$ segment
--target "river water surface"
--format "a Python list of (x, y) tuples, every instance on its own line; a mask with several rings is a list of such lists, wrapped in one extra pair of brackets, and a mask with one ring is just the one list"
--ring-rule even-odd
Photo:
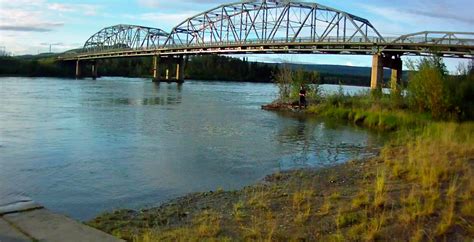
[[(96, 81), (46, 78), (0, 78), (0, 196), (11, 196), (24, 195), (54, 211), (82, 220), (90, 219), (99, 213), (117, 208), (141, 208), (156, 205), (164, 201), (191, 192), (215, 190), (219, 188), (236, 189), (249, 185), (276, 171), (305, 167), (322, 167), (373, 154), (385, 139), (382, 135), (347, 125), (260, 110), (260, 106), (270, 102), (276, 97), (277, 90), (273, 84), (262, 84), (188, 81), (183, 85), (169, 84), (154, 84), (147, 79), (103, 78)], [(328, 90), (337, 90), (332, 86), (324, 86)], [(345, 87), (350, 93), (355, 88)]]

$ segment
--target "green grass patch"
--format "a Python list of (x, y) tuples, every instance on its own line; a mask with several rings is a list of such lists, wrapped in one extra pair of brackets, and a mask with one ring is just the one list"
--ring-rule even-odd
[(408, 111), (400, 110), (366, 110), (358, 108), (346, 107), (339, 107), (321, 104), (319, 105), (313, 105), (307, 108), (307, 113), (315, 115), (319, 117), (337, 119), (342, 120), (346, 120), (352, 123), (374, 129), (386, 131), (390, 131), (405, 128), (411, 128), (423, 126), (431, 122), (431, 117), (426, 114), (413, 113)]

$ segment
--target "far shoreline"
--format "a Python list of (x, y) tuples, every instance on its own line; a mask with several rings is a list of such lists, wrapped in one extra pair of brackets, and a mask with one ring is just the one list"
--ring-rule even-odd
[[(92, 80), (92, 77), (82, 77), (78, 79), (73, 76), (39, 76), (17, 75), (4, 75), (0, 74), (0, 78), (46, 78), (59, 79), (82, 80)], [(188, 81), (214, 82), (238, 83), (245, 83), (252, 84), (250, 83), (263, 84), (276, 84), (275, 82), (269, 81), (249, 81), (223, 80), (201, 79), (189, 78), (185, 78), (183, 85)], [(342, 85), (343, 86), (351, 87), (366, 88), (370, 88), (370, 85), (364, 85), (348, 84), (342, 83), (338, 84), (334, 83), (318, 83), (317, 85), (321, 86), (325, 85), (337, 87)], [(152, 83), (152, 76), (138, 76), (140, 77), (132, 76), (101, 76), (97, 77), (96, 81), (100, 81), (101, 78), (115, 78), (115, 77), (119, 78), (140, 79), (149, 79)], [(158, 83), (176, 83), (172, 81), (167, 81), (155, 82)]]

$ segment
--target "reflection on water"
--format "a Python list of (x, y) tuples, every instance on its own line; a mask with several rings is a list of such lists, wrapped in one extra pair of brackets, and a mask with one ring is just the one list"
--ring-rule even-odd
[(128, 105), (135, 106), (158, 105), (176, 105), (181, 103), (182, 98), (181, 91), (182, 93), (183, 83), (178, 84), (174, 87), (170, 85), (166, 85), (168, 91), (160, 92), (160, 87), (166, 84), (154, 83), (152, 87), (153, 93), (153, 97), (139, 98), (110, 98), (110, 105)]
[(174, 97), (153, 97), (151, 98), (136, 99), (124, 98), (110, 99), (110, 103), (113, 105), (127, 105), (135, 106), (156, 105), (173, 105), (180, 104), (181, 100)]
[(218, 188), (235, 189), (254, 183), (266, 175), (276, 171), (304, 167), (318, 167), (340, 163), (349, 159), (371, 155), (385, 138), (378, 134), (337, 123), (311, 119), (298, 115), (261, 111), (260, 106), (273, 100), (278, 91), (270, 84), (233, 83), (188, 81), (184, 85), (168, 84), (155, 84), (146, 79), (102, 78), (96, 81), (40, 78), (0, 78), (0, 194), (20, 194), (25, 195), (55, 211), (80, 219), (88, 219), (104, 211), (116, 208), (138, 208), (155, 205), (168, 199), (190, 192), (214, 190)]
[[(340, 123), (332, 121), (330, 122), (323, 122), (313, 117), (308, 117), (301, 114), (283, 113), (279, 113), (280, 116), (287, 117), (291, 117), (298, 122), (294, 125), (285, 127), (278, 134), (278, 141), (285, 144), (294, 144), (294, 149), (290, 154), (283, 157), (279, 167), (284, 170), (299, 167), (319, 167), (344, 162), (351, 158), (360, 158), (369, 156), (375, 153), (380, 143), (380, 137), (372, 135), (362, 135), (365, 131), (356, 129), (355, 127), (348, 127)], [(361, 133), (358, 135), (353, 135), (356, 133)]]

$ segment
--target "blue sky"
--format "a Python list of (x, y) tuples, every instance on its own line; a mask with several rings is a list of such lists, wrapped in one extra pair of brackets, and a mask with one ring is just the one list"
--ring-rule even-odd
[[(53, 52), (59, 52), (74, 48), (81, 47), (89, 37), (104, 27), (121, 23), (142, 25), (161, 28), (167, 31), (186, 18), (228, 1), (216, 0), (89, 0), (80, 1), (63, 0), (0, 0), (0, 46), (16, 55), (23, 54), (34, 54), (48, 51), (51, 43)], [(351, 1), (329, 0), (317, 0), (316, 2), (332, 7), (369, 19), (383, 36), (394, 36), (426, 30), (461, 31), (474, 32), (474, 0), (355, 0)], [(371, 56), (319, 55), (259, 55), (249, 57), (253, 60), (276, 62), (281, 60), (299, 63), (338, 64), (360, 66), (370, 66)], [(450, 70), (454, 71), (460, 60), (455, 59), (445, 59)]]

